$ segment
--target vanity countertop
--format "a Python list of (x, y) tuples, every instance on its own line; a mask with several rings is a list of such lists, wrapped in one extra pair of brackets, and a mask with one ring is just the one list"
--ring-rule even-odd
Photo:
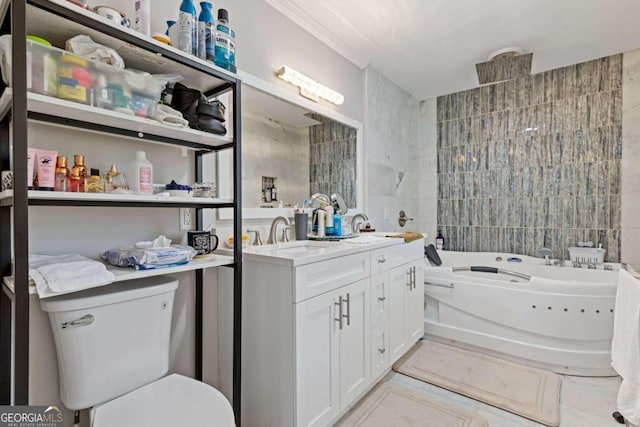
[[(255, 261), (282, 264), (295, 267), (324, 260), (396, 245), (404, 245), (404, 239), (385, 237), (396, 233), (390, 232), (386, 233), (377, 232), (363, 234), (355, 238), (336, 241), (323, 241), (303, 240), (256, 246), (248, 246), (243, 249), (243, 259), (247, 261)], [(220, 249), (216, 252), (223, 254), (231, 253), (231, 249)]]

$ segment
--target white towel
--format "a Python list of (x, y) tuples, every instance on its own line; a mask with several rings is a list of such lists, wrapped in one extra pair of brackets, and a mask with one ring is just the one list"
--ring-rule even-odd
[(67, 254), (58, 256), (36, 255), (29, 255), (30, 276), (35, 283), (37, 292), (40, 298), (44, 298), (55, 295), (105, 285), (111, 283), (116, 279), (113, 273), (107, 270), (103, 263), (75, 254)]
[(628, 272), (624, 270), (620, 270), (618, 281), (615, 306), (614, 329), (612, 344), (612, 366), (622, 378), (622, 382), (618, 392), (617, 403), (619, 412), (630, 422), (636, 425), (640, 423), (640, 294), (640, 281), (636, 279)]

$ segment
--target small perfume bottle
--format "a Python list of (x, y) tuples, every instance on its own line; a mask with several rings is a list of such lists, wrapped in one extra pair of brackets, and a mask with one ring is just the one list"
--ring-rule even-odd
[(90, 175), (85, 180), (85, 192), (94, 193), (103, 193), (105, 190), (105, 183), (103, 179), (100, 175), (99, 169), (91, 168), (90, 171)]
[(73, 167), (78, 167), (79, 169), (79, 173), (83, 180), (87, 175), (87, 169), (84, 162), (84, 156), (82, 155), (74, 155), (74, 163)]
[(77, 166), (73, 166), (71, 170), (70, 179), (70, 192), (85, 192), (84, 182), (83, 169)]
[(67, 167), (67, 158), (63, 156), (58, 156), (56, 165), (55, 174), (55, 183), (54, 190), (57, 191), (64, 191), (62, 192), (70, 191), (70, 185), (69, 170)]
[(105, 191), (108, 192), (113, 191), (117, 189), (128, 189), (128, 186), (126, 176), (122, 173), (118, 171), (115, 165), (111, 165), (110, 169), (105, 176)]

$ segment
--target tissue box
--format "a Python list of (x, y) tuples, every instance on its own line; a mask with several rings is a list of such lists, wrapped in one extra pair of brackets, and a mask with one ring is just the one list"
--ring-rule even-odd
[(596, 264), (603, 263), (606, 250), (602, 248), (596, 248), (574, 247), (569, 247), (570, 261), (575, 262), (595, 262)]

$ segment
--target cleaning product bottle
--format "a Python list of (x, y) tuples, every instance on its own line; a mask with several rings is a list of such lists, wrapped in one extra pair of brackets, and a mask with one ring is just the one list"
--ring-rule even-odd
[(444, 238), (442, 235), (440, 230), (438, 230), (438, 233), (436, 239), (435, 238), (436, 248), (438, 250), (444, 250)]
[[(192, 0), (183, 0), (180, 6), (178, 23), (177, 23), (179, 32), (178, 37), (178, 43), (177, 45), (178, 49), (190, 54), (197, 55), (197, 46), (198, 41), (196, 19), (196, 10)], [(173, 43), (175, 46), (175, 41)]]
[(136, 159), (134, 163), (134, 179), (132, 183), (132, 190), (141, 194), (153, 194), (153, 165), (146, 159), (146, 155), (144, 151), (136, 151)]
[(214, 53), (212, 35), (212, 30), (213, 16), (211, 12), (212, 4), (208, 2), (200, 2), (201, 7), (201, 11), (198, 22), (198, 57), (202, 59), (208, 60), (213, 62), (214, 57)]
[(224, 9), (218, 9), (218, 19), (215, 23), (214, 61), (215, 64), (230, 71), (234, 72), (236, 71), (235, 62), (235, 49), (236, 45), (235, 38), (236, 38), (235, 31), (229, 27), (229, 22), (228, 11)]
[(138, 31), (147, 36), (151, 36), (150, 23), (150, 0), (135, 0), (135, 23), (134, 27), (136, 31)]

